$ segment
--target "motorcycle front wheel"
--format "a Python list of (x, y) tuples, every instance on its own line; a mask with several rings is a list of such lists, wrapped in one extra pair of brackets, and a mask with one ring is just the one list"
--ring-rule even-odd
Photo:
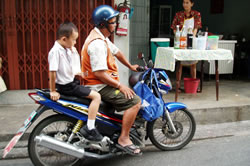
[(161, 117), (151, 122), (148, 122), (147, 127), (147, 132), (150, 139), (153, 144), (154, 145), (158, 148), (165, 151), (178, 150), (182, 148), (188, 144), (192, 139), (195, 133), (196, 128), (196, 124), (193, 115), (186, 109), (180, 109), (170, 113), (170, 116), (175, 127), (176, 131), (176, 133), (171, 130), (169, 123), (167, 120), (167, 117), (163, 118)]
[(29, 155), (31, 160), (35, 166), (68, 166), (75, 166), (80, 165), (83, 161), (73, 156), (72, 156), (52, 150), (48, 148), (39, 145), (34, 141), (35, 137), (41, 134), (42, 134), (55, 138), (60, 139), (64, 139), (68, 137), (71, 133), (75, 124), (76, 124), (77, 120), (63, 115), (52, 115), (54, 116), (50, 116), (38, 123), (36, 127), (35, 127), (30, 135), (28, 145), (28, 149)]

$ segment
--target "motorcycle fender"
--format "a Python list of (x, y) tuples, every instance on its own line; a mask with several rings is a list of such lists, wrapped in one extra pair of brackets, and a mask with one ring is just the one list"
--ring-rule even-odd
[(181, 109), (185, 109), (188, 107), (184, 104), (179, 102), (168, 102), (170, 103), (165, 103), (165, 108), (171, 113), (177, 110)]
[(5, 148), (3, 153), (3, 157), (4, 159), (9, 152), (10, 152), (20, 139), (23, 135), (25, 132), (31, 125), (39, 116), (42, 112), (46, 110), (45, 107), (40, 107), (40, 109), (33, 111), (24, 122), (20, 129), (18, 130), (16, 134), (11, 140)]

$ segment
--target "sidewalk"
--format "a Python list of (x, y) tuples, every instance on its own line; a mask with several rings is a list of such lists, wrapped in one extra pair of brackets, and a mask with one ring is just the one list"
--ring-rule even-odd
[[(219, 123), (232, 122), (246, 120), (250, 120), (250, 82), (244, 81), (232, 81), (224, 80), (220, 81), (219, 94), (219, 101), (216, 101), (215, 88), (215, 81), (211, 80), (213, 81), (204, 82), (203, 89), (203, 93), (191, 94), (180, 93), (178, 100), (178, 102), (181, 102), (187, 105), (188, 109), (192, 112), (196, 120), (197, 124), (212, 124)], [(12, 136), (20, 127), (24, 121), (34, 109), (35, 109), (39, 106), (27, 95), (31, 92), (34, 92), (34, 90), (11, 90), (0, 93), (0, 140), (9, 139), (8, 135)], [(175, 97), (175, 91), (170, 91), (170, 93), (164, 96), (165, 101), (169, 102), (173, 102)], [(51, 113), (49, 112), (45, 112), (46, 114), (42, 115), (37, 121)], [(7, 138), (3, 138), (4, 135)]]
[[(182, 103), (186, 104), (189, 109), (193, 114), (198, 124), (212, 124), (219, 123), (232, 122), (246, 120), (250, 120), (250, 81), (244, 81), (220, 80), (219, 85), (219, 101), (216, 101), (216, 93), (215, 80), (210, 80), (212, 81), (203, 82), (203, 89), (202, 93), (192, 94), (179, 93), (178, 102), (182, 102)], [(165, 96), (166, 101), (174, 101), (175, 95), (174, 91), (169, 94)]]
[[(212, 137), (214, 132), (209, 132), (209, 130), (214, 130), (215, 126), (223, 126), (224, 123), (224, 129), (216, 131), (215, 137), (224, 133), (227, 131), (228, 125), (237, 124), (241, 124), (250, 126), (250, 105), (250, 81), (236, 81), (220, 80), (219, 95), (219, 101), (216, 101), (215, 88), (215, 82), (216, 81), (212, 80), (208, 82), (204, 82), (203, 89), (203, 93), (191, 94), (180, 93), (178, 100), (178, 102), (181, 102), (187, 105), (188, 109), (192, 112), (196, 120), (197, 126), (197, 131), (194, 139), (202, 139)], [(13, 90), (11, 91), (6, 91), (0, 94), (0, 132), (0, 142), (9, 141), (21, 126), (25, 120), (33, 110), (39, 106), (33, 102), (33, 100), (29, 98), (28, 93), (31, 92), (35, 92), (32, 90), (19, 90), (17, 91)], [(35, 123), (28, 130), (24, 136), (23, 140), (27, 139), (30, 132), (36, 123), (53, 112), (45, 112), (45, 114), (41, 115)], [(169, 102), (173, 102), (175, 97), (174, 91), (171, 91), (170, 93), (164, 96), (165, 101)], [(246, 123), (241, 123), (241, 121), (246, 121)], [(238, 130), (242, 129), (240, 126)], [(205, 132), (198, 132), (200, 131), (207, 131)], [(0, 146), (3, 148), (3, 145)]]

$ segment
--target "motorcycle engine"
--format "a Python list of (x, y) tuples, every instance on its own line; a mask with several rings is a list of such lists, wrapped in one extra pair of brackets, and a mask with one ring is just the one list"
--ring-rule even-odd
[(109, 152), (109, 146), (112, 141), (106, 136), (104, 136), (102, 140), (103, 141), (98, 142), (90, 141), (82, 137), (80, 141), (73, 144), (75, 144), (75, 145), (80, 147), (86, 149), (98, 150), (104, 152)]

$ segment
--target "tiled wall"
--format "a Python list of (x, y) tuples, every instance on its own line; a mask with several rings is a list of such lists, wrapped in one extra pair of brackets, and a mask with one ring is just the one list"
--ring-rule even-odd
[(150, 44), (149, 37), (149, 14), (150, 16), (149, 9), (150, 1), (148, 0), (131, 0), (131, 5), (134, 9), (134, 13), (130, 21), (130, 62), (135, 63), (142, 65), (142, 61), (141, 61), (137, 59), (137, 55), (139, 52), (143, 52), (147, 60), (149, 56), (149, 42)]

